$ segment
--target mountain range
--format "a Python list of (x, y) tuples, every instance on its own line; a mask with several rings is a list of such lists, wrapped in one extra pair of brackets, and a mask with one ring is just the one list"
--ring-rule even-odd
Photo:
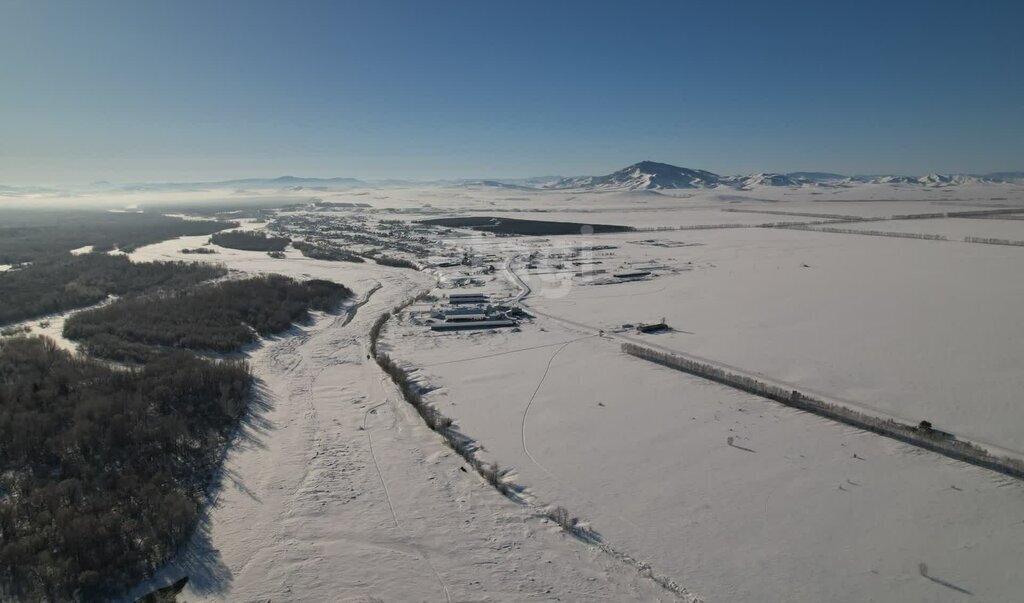
[(642, 161), (607, 175), (561, 178), (545, 184), (542, 188), (555, 189), (632, 190), (697, 189), (723, 187), (746, 189), (758, 186), (800, 187), (809, 186), (844, 187), (866, 184), (915, 185), (930, 187), (942, 187), (976, 182), (997, 183), (1003, 182), (1024, 183), (1024, 172), (1000, 172), (981, 175), (956, 174), (948, 175), (933, 174), (921, 177), (892, 175), (848, 176), (832, 173), (816, 172), (764, 173), (745, 175), (723, 176), (709, 171), (682, 167), (651, 161)]
[[(469, 188), (498, 188), (511, 191), (550, 190), (613, 190), (652, 191), (678, 189), (704, 189), (725, 188), (743, 190), (759, 187), (814, 187), (845, 188), (868, 184), (938, 188), (977, 183), (995, 184), (1006, 183), (1024, 185), (1024, 171), (1010, 171), (981, 174), (931, 174), (924, 177), (886, 174), (849, 176), (836, 173), (807, 171), (724, 176), (705, 170), (682, 167), (651, 161), (643, 161), (603, 176), (562, 177), (556, 176), (510, 179), (469, 179), (422, 181), (398, 179), (386, 180), (362, 180), (344, 177), (321, 178), (288, 176), (191, 182), (154, 182), (117, 185), (102, 181), (65, 189), (77, 192), (135, 191), (198, 191), (216, 189), (233, 189), (240, 193), (259, 190), (300, 191), (342, 191), (359, 187), (455, 186)], [(0, 186), (0, 198), (34, 194), (54, 194), (62, 191), (56, 188), (28, 186)]]

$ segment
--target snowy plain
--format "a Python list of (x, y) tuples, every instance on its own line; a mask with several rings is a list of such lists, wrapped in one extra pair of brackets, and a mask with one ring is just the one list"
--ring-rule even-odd
[[(1021, 482), (623, 355), (618, 347), (626, 336), (740, 368), (883, 415), (931, 421), (945, 430), (1014, 452), (1021, 451), (1024, 324), (1016, 315), (1024, 289), (1024, 248), (756, 227), (771, 222), (818, 222), (820, 217), (771, 213), (839, 214), (864, 218), (1024, 206), (1024, 189), (1003, 184), (939, 188), (868, 185), (846, 189), (762, 187), (747, 191), (604, 192), (495, 190), (489, 187), (389, 187), (331, 191), (193, 191), (76, 199), (84, 204), (137, 206), (168, 201), (279, 198), (298, 203), (316, 199), (369, 205), (327, 213), (394, 220), (474, 215), (627, 225), (647, 229), (731, 225), (725, 228), (559, 237), (495, 237), (460, 231), (438, 232), (432, 240), (439, 255), (474, 254), (474, 265), (412, 271), (375, 265), (311, 260), (289, 248), (285, 259), (221, 248), (212, 256), (182, 255), (180, 249), (202, 246), (207, 237), (186, 237), (137, 249), (130, 257), (140, 261), (173, 259), (217, 262), (239, 271), (336, 280), (357, 291), (353, 307), (264, 342), (249, 352), (262, 392), (235, 445), (228, 452), (215, 501), (189, 547), (132, 596), (189, 574), (185, 600), (684, 600), (693, 596), (708, 601), (1013, 601), (1024, 588), (1018, 565), (1024, 554), (1024, 489)], [(367, 333), (376, 317), (419, 292), (483, 291), (513, 304), (521, 292), (514, 274), (531, 284), (527, 308), (537, 314), (517, 331), (434, 334), (422, 323), (432, 304), (419, 304), (387, 325), (381, 346), (415, 374), (430, 400), (526, 488), (527, 505), (512, 502), (491, 489), (431, 432), (367, 355)], [(1024, 238), (1024, 220), (943, 219), (838, 224), (850, 228)], [(549, 504), (563, 505), (597, 531), (607, 546), (628, 554), (685, 588), (685, 595), (665, 589), (605, 550), (567, 535), (536, 512)], [(639, 336), (622, 326), (666, 318), (670, 333)], [(650, 277), (611, 284), (611, 274), (650, 269)]]
[[(267, 342), (250, 354), (262, 391), (237, 443), (227, 454), (216, 499), (188, 548), (127, 599), (187, 575), (191, 578), (183, 596), (188, 601), (289, 600), (301, 601), (630, 600), (675, 600), (679, 599), (627, 565), (567, 536), (532, 511), (503, 498), (474, 473), (427, 428), (367, 354), (369, 328), (377, 316), (435, 282), (431, 275), (381, 266), (311, 260), (291, 253), (282, 261), (262, 253), (220, 249), (217, 255), (199, 257), (252, 274), (275, 272), (302, 278), (325, 278), (344, 283), (358, 293), (358, 307), (338, 316), (326, 316)], [(138, 261), (180, 259), (180, 248), (201, 245), (206, 237), (185, 237), (139, 249), (131, 256)]]

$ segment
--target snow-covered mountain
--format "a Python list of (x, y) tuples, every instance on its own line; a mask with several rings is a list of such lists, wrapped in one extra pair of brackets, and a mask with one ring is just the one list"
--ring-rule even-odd
[(686, 168), (649, 161), (643, 161), (604, 176), (592, 176), (561, 179), (549, 185), (550, 188), (617, 189), (640, 190), (710, 188), (721, 184), (721, 177), (709, 171)]
[(735, 176), (722, 179), (722, 182), (741, 188), (748, 188), (756, 186), (773, 186), (798, 187), (808, 183), (808, 182), (792, 176), (788, 174), (770, 173), (760, 173), (747, 176)]
[(877, 184), (900, 185), (914, 185), (935, 188), (981, 183), (993, 183), (1016, 182), (1013, 177), (996, 177), (996, 175), (948, 174), (938, 174), (934, 173), (922, 176), (888, 175), (862, 175), (854, 176), (848, 179), (848, 184)]
[[(650, 161), (642, 161), (607, 175), (570, 178), (563, 178), (548, 185), (547, 188), (609, 190), (648, 190), (713, 188), (717, 187), (746, 188), (757, 186), (774, 186), (797, 187), (813, 183), (810, 179), (801, 178), (794, 174), (762, 173), (749, 175), (723, 176), (704, 170), (688, 168)], [(842, 181), (843, 175), (820, 175), (819, 180), (824, 181), (833, 177)]]
[(822, 172), (791, 172), (784, 174), (794, 180), (806, 183), (819, 184), (829, 184), (834, 185), (848, 179), (849, 177), (841, 174)]
[(1020, 183), (1024, 184), (1024, 172), (995, 172), (987, 174), (981, 176), (987, 180), (995, 182), (1001, 182)]
[(982, 175), (952, 174), (930, 174), (925, 176), (875, 175), (845, 176), (840, 174), (819, 172), (761, 173), (749, 175), (722, 176), (708, 171), (681, 167), (650, 161), (642, 161), (607, 175), (565, 178), (546, 184), (543, 188), (602, 190), (641, 190), (692, 189), (725, 187), (743, 189), (768, 186), (775, 187), (847, 187), (865, 184), (878, 184), (898, 186), (919, 186), (936, 188), (975, 183), (1024, 183), (1024, 172), (1004, 172)]

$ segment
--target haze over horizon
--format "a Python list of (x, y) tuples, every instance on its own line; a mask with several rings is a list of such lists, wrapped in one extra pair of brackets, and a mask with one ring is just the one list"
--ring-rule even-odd
[(1017, 30), (1024, 14), (1020, 3), (872, 2), (840, 7), (801, 2), (767, 6), (750, 1), (723, 6), (588, 2), (525, 2), (500, 9), (469, 2), (301, 3), (283, 20), (275, 2), (177, 3), (163, 6), (114, 1), (85, 6), (73, 2), (13, 2), (0, 9), (0, 180), (6, 185), (154, 181), (205, 181), (285, 175), (417, 180), (606, 174), (646, 158), (724, 174), (805, 171), (869, 174), (983, 173), (1024, 169), (1024, 73), (1019, 67), (1024, 41)]

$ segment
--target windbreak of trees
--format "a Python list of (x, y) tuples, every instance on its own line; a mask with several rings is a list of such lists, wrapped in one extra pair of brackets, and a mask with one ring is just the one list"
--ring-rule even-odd
[(958, 439), (951, 434), (933, 429), (927, 420), (915, 426), (870, 415), (839, 405), (827, 402), (795, 390), (789, 390), (745, 375), (737, 374), (709, 364), (630, 343), (624, 343), (621, 348), (624, 353), (719, 383), (790, 406), (929, 450), (962, 461), (1015, 477), (1024, 479), (1024, 461), (1016, 458), (998, 457), (976, 444)]
[(183, 352), (162, 357), (137, 370), (123, 370), (65, 352), (45, 338), (0, 338), (0, 509), (0, 600), (94, 600), (108, 598), (148, 575), (186, 542), (195, 526), (204, 495), (219, 462), (222, 449), (244, 411), (251, 386), (251, 369), (243, 362), (209, 362)]
[[(391, 317), (397, 315), (407, 306), (428, 297), (425, 292), (401, 304), (388, 313), (382, 314), (372, 326), (370, 333), (370, 350), (377, 363), (397, 387), (405, 401), (413, 406), (428, 427), (442, 437), (445, 444), (462, 457), (470, 467), (498, 492), (513, 500), (520, 501), (525, 488), (510, 479), (510, 469), (502, 469), (497, 462), (490, 463), (481, 458), (482, 447), (474, 440), (458, 430), (452, 419), (446, 416), (423, 398), (420, 388), (411, 373), (390, 357), (387, 353), (378, 351), (378, 341), (384, 326)], [(584, 541), (601, 547), (608, 552), (613, 552), (602, 543), (599, 534), (562, 507), (554, 507), (546, 510), (545, 515), (568, 533)], [(632, 563), (632, 558), (616, 553), (612, 553)]]
[(735, 213), (745, 213), (792, 216), (823, 218), (834, 220), (851, 221), (862, 221), (863, 217), (849, 215), (822, 213), (799, 212), (775, 210), (753, 209), (731, 208), (722, 208), (721, 211)]
[(890, 216), (892, 220), (902, 220), (925, 219), (946, 218), (946, 212), (933, 212), (931, 213), (909, 214), (899, 214)]
[(0, 325), (94, 304), (104, 300), (110, 295), (129, 295), (149, 290), (182, 288), (226, 274), (226, 268), (209, 264), (172, 262), (133, 263), (126, 257), (97, 253), (76, 256), (67, 254), (42, 259), (21, 269), (0, 273)]
[(355, 253), (351, 252), (331, 243), (325, 242), (310, 243), (310, 242), (297, 241), (292, 245), (297, 249), (305, 256), (314, 259), (330, 261), (344, 261), (356, 263), (361, 263), (365, 262), (364, 258)]
[(343, 300), (352, 297), (352, 291), (343, 285), (323, 280), (298, 281), (279, 275), (269, 275), (247, 279), (222, 282), (170, 294), (119, 300), (102, 307), (77, 313), (65, 321), (64, 336), (80, 342), (88, 353), (99, 357), (128, 362), (144, 362), (161, 351), (151, 346), (230, 352), (263, 336), (282, 332), (298, 321), (307, 320), (310, 310), (334, 311)]
[(809, 228), (810, 225), (785, 225), (790, 229), (843, 234), (850, 234), (872, 236), (878, 236), (913, 239), (947, 241), (947, 237), (943, 235), (918, 233), (891, 232), (871, 230), (849, 229), (830, 227), (821, 227)]
[(995, 245), (1024, 246), (1024, 241), (995, 238), (991, 238), (967, 236), (963, 238), (965, 242)]
[(214, 220), (189, 220), (152, 213), (119, 213), (103, 211), (61, 210), (32, 210), (0, 209), (0, 264), (17, 264), (36, 261), (42, 258), (65, 254), (70, 250), (92, 245), (95, 251), (108, 251), (116, 248), (128, 252), (138, 247), (182, 236), (208, 235), (227, 228), (237, 227), (239, 223)]
[(283, 251), (291, 241), (289, 238), (268, 235), (261, 231), (237, 231), (218, 232), (210, 237), (210, 242), (223, 247), (251, 251)]
[(963, 217), (968, 218), (992, 216), (1007, 215), (1024, 213), (1024, 208), (1005, 208), (1003, 209), (975, 210), (948, 212), (945, 214), (949, 217)]
[(392, 316), (396, 316), (407, 306), (426, 297), (428, 293), (423, 293), (400, 304), (387, 313), (381, 315), (372, 326), (370, 332), (370, 351), (376, 362), (398, 388), (406, 402), (413, 406), (429, 428), (439, 434), (447, 445), (458, 454), (480, 475), (493, 487), (505, 496), (515, 499), (523, 489), (508, 479), (509, 470), (504, 470), (496, 463), (488, 463), (479, 456), (480, 449), (476, 442), (456, 429), (452, 420), (423, 399), (420, 389), (408, 371), (401, 366), (386, 353), (378, 350), (378, 342), (384, 326)]

